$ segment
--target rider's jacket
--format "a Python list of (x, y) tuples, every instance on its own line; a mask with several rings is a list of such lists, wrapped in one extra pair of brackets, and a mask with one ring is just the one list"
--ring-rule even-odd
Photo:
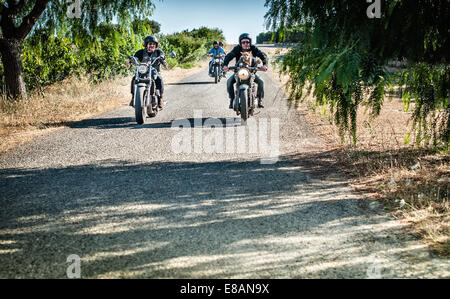
[(158, 48), (150, 55), (146, 50), (147, 49), (142, 49), (136, 52), (134, 56), (141, 62), (142, 62), (147, 59), (152, 58), (156, 58), (162, 56), (164, 57), (164, 59), (161, 60), (161, 59), (157, 61), (154, 65), (155, 69), (159, 72), (160, 72), (160, 67), (161, 63), (165, 60), (165, 55), (163, 51), (162, 50)]
[[(236, 58), (236, 63), (240, 59), (242, 55), (241, 52), (243, 51), (242, 46), (239, 45), (235, 46), (231, 52), (227, 54), (224, 60), (224, 66), (228, 66), (228, 65), (232, 59)], [(252, 45), (250, 49), (252, 53), (253, 57), (257, 57), (260, 58), (264, 66), (268, 67), (268, 60), (267, 55), (256, 47), (256, 46)]]
[(214, 47), (210, 50), (209, 50), (208, 54), (212, 54), (216, 56), (220, 55), (221, 54), (225, 54), (225, 52), (223, 48), (222, 47), (218, 47), (216, 50)]

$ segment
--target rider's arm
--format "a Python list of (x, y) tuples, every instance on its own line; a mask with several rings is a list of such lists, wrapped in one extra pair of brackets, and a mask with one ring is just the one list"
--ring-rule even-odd
[(224, 59), (224, 66), (228, 67), (228, 65), (232, 59), (233, 60), (236, 56), (236, 52), (235, 54), (234, 48), (230, 53), (228, 53)]
[(267, 69), (268, 65), (268, 58), (266, 54), (258, 49), (258, 48), (254, 47), (256, 48), (256, 54), (255, 56), (261, 59), (261, 60), (263, 64)]
[(159, 57), (160, 56), (162, 57), (161, 62), (164, 66), (165, 67), (167, 68), (168, 66), (168, 64), (166, 60), (165, 59), (166, 57), (164, 52), (160, 49), (158, 49), (159, 53)]
[(258, 49), (259, 48), (255, 47), (254, 52), (256, 52), (254, 56), (260, 58), (263, 64), (262, 68), (261, 66), (261, 71), (267, 71), (268, 69), (268, 58), (266, 54)]
[[(142, 61), (143, 56), (142, 51), (144, 50), (141, 50), (137, 51), (134, 55), (135, 59), (136, 57), (138, 61)], [(130, 67), (133, 62), (131, 58), (130, 58), (126, 64), (128, 68), (129, 67)]]

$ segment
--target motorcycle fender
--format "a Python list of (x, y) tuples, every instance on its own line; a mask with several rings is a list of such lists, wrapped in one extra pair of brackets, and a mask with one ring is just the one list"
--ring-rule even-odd
[(239, 89), (241, 90), (245, 90), (249, 89), (249, 86), (245, 84), (241, 85), (240, 85)]
[[(140, 88), (145, 89), (147, 85), (148, 84), (142, 83), (138, 83), (137, 85), (136, 83), (135, 93), (137, 89)], [(134, 96), (134, 103), (135, 105), (136, 97), (136, 93)]]

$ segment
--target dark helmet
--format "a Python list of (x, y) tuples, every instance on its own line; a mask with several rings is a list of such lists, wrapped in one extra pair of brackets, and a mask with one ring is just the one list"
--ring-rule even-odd
[(221, 40), (219, 43), (220, 48), (221, 47), (223, 46), (223, 42)]
[(213, 43), (213, 47), (215, 45), (219, 45), (218, 41), (214, 41)]
[(156, 43), (157, 48), (159, 44), (159, 43), (157, 38), (155, 36), (151, 35), (152, 36), (147, 36), (144, 41), (143, 44), (144, 47), (146, 47), (148, 43), (152, 42)]
[(252, 44), (252, 40), (249, 34), (248, 33), (244, 33), (240, 35), (239, 38), (239, 45), (240, 45), (242, 40), (245, 39), (249, 39), (250, 43), (250, 45)]

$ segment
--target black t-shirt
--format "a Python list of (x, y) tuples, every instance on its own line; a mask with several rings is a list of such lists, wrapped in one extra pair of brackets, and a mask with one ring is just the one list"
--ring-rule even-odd
[(145, 61), (147, 59), (152, 58), (156, 58), (162, 56), (164, 57), (161, 61), (161, 59), (157, 61), (154, 65), (155, 69), (159, 72), (160, 72), (160, 67), (161, 63), (165, 61), (165, 55), (163, 51), (162, 50), (158, 48), (151, 54), (150, 54), (144, 49), (137, 51), (134, 56), (135, 57), (141, 62)]
[[(224, 62), (224, 66), (228, 66), (228, 65), (232, 59), (236, 58), (236, 63), (240, 59), (242, 55), (241, 52), (243, 51), (242, 46), (238, 45), (233, 48), (233, 50), (225, 57)], [(268, 66), (268, 59), (266, 54), (258, 49), (256, 46), (252, 45), (250, 51), (251, 51), (253, 56), (256, 57), (260, 58), (264, 66)]]

